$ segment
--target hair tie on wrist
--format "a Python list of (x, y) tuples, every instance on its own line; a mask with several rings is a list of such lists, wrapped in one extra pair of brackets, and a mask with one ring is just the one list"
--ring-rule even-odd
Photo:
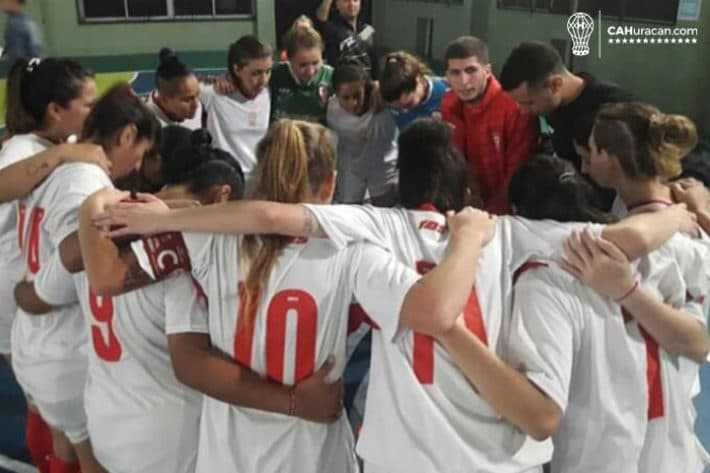
[(615, 299), (615, 303), (620, 303), (626, 299), (638, 288), (639, 284), (639, 280), (637, 278), (636, 280), (632, 286), (621, 298)]

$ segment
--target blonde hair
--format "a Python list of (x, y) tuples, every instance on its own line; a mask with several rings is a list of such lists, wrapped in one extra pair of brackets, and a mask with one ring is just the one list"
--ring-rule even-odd
[(593, 131), (594, 142), (599, 150), (604, 150), (616, 156), (623, 170), (629, 178), (646, 177), (659, 177), (666, 180), (681, 173), (681, 160), (698, 144), (698, 133), (695, 125), (688, 117), (672, 114), (664, 114), (656, 107), (645, 103), (635, 102), (613, 103), (604, 105), (598, 113)]
[[(281, 120), (273, 125), (259, 144), (256, 153), (258, 162), (256, 170), (256, 196), (261, 199), (286, 203), (298, 203), (311, 200), (313, 196), (326, 181), (331, 177), (334, 170), (336, 154), (330, 132), (322, 125), (293, 120)], [(282, 251), (293, 240), (288, 237), (273, 235), (259, 236), (250, 235), (243, 237), (242, 244), (244, 260), (248, 269), (241, 293), (244, 306), (244, 313), (249, 315), (239, 319), (248, 324), (252, 321), (262, 294), (272, 270)]]
[(324, 49), (324, 43), (320, 34), (312, 27), (306, 27), (303, 26), (291, 28), (284, 37), (284, 43), (288, 57), (292, 58), (301, 50), (307, 50), (317, 48), (322, 52)]

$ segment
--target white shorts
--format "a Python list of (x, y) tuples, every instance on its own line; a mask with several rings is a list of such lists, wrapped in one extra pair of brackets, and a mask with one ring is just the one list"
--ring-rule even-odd
[(168, 401), (164, 405), (141, 409), (131, 413), (106, 411), (106, 400), (92, 400), (87, 394), (87, 404), (88, 428), (94, 453), (100, 464), (113, 473), (194, 473), (197, 454), (201, 408), (201, 401), (194, 406), (183, 403)]
[(38, 402), (33, 399), (33, 403), (36, 407), (47, 424), (56, 430), (64, 433), (70, 442), (74, 445), (81, 443), (89, 438), (86, 417), (84, 409), (83, 397), (53, 403), (44, 401)]
[(79, 443), (87, 438), (86, 417), (83, 405), (86, 380), (88, 368), (88, 333), (80, 314), (65, 309), (42, 316), (31, 316), (19, 309), (13, 325), (12, 332), (12, 366), (19, 384), (32, 400), (48, 424), (54, 429), (65, 433), (72, 443)]

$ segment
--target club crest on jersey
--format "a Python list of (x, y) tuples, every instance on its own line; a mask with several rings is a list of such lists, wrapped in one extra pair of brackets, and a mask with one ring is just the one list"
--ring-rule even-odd
[(500, 152), (502, 148), (502, 142), (501, 135), (499, 134), (492, 134), (492, 139), (496, 152)]
[(256, 111), (249, 111), (248, 114), (248, 120), (249, 126), (254, 127), (257, 123), (257, 119), (258, 115)]
[(321, 103), (324, 107), (327, 103), (330, 95), (330, 90), (328, 86), (326, 85), (321, 85), (318, 89), (318, 93)]

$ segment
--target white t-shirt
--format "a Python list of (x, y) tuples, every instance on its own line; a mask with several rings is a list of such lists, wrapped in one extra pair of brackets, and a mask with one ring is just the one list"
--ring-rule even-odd
[[(384, 251), (371, 245), (359, 244), (339, 250), (325, 240), (311, 240), (291, 244), (284, 249), (271, 275), (253, 321), (245, 324), (245, 316), (240, 310), (239, 284), (246, 276), (240, 261), (240, 238), (233, 236), (219, 236), (184, 234), (194, 276), (206, 291), (209, 301), (209, 329), (212, 345), (262, 376), (283, 385), (294, 385), (319, 369), (330, 355), (335, 356), (335, 366), (329, 377), (332, 382), (342, 375), (346, 355), (347, 313), (353, 294), (391, 337), (397, 332), (400, 307), (409, 289), (419, 278), (414, 271), (399, 264)], [(275, 413), (231, 405), (206, 397), (201, 422), (197, 472), (234, 471), (258, 473), (357, 472), (351, 429), (344, 414), (334, 423), (323, 425)], [(146, 272), (153, 274), (144, 248), (151, 243), (135, 242), (132, 247)]]
[(200, 412), (202, 408), (202, 395), (178, 382), (174, 375), (167, 344), (167, 335), (186, 332), (207, 333), (207, 310), (189, 275), (185, 274), (112, 298), (102, 298), (91, 295), (85, 273), (79, 273), (74, 279), (92, 341), (89, 350), (89, 374), (85, 395), (85, 406), (92, 446), (98, 460), (111, 471), (143, 473), (194, 472), (197, 450)]
[(194, 117), (178, 122), (170, 119), (161, 108), (157, 105), (153, 99), (153, 95), (156, 91), (152, 91), (146, 100), (146, 104), (149, 109), (154, 112), (155, 115), (163, 127), (174, 125), (181, 126), (193, 130), (197, 130), (202, 128), (203, 105), (199, 104)]
[[(454, 473), (471, 471), (492, 472), (518, 472), (535, 470), (548, 460), (551, 454), (549, 442), (535, 442), (505, 421), (473, 390), (465, 377), (451, 361), (444, 349), (426, 337), (404, 329), (395, 340), (381, 330), (374, 330), (372, 342), (372, 357), (364, 424), (357, 447), (358, 454), (379, 470), (397, 473), (444, 471)], [(512, 218), (499, 218), (496, 236), (482, 251), (475, 291), (480, 309), (471, 299), (466, 315), (472, 319), (468, 327), (479, 327), (474, 332), (498, 354), (509, 320), (510, 300), (513, 271), (533, 253), (546, 248), (551, 253), (572, 228), (581, 228), (581, 224), (564, 225), (556, 222), (533, 222)], [(333, 242), (342, 245), (353, 240), (364, 239), (389, 249), (405, 264), (423, 269), (441, 261), (448, 241), (444, 216), (434, 211), (408, 211), (400, 209), (380, 209), (364, 206), (309, 206)]]
[[(57, 402), (83, 395), (83, 386), (87, 368), (86, 348), (87, 342), (86, 330), (79, 306), (72, 304), (52, 311), (42, 317), (32, 316), (19, 309), (13, 328), (13, 365), (21, 385), (37, 401)], [(50, 271), (50, 260), (58, 257), (58, 246), (65, 238), (78, 230), (79, 208), (86, 198), (98, 190), (113, 184), (103, 170), (95, 165), (77, 163), (60, 166), (35, 190), (19, 202), (25, 207), (24, 225), (21, 230), (27, 280), (32, 282), (45, 267)], [(71, 281), (71, 277), (60, 264), (64, 277)], [(62, 275), (48, 279), (61, 280)]]
[(513, 320), (508, 348), (510, 361), (519, 368), (562, 409), (564, 415), (559, 429), (553, 438), (555, 447), (552, 462), (552, 473), (590, 473), (594, 472), (639, 473), (638, 465), (646, 427), (646, 376), (641, 367), (645, 358), (645, 348), (643, 343), (628, 336), (619, 305), (599, 296), (553, 264), (522, 272), (515, 286)]
[(200, 97), (207, 115), (206, 127), (212, 135), (216, 147), (231, 153), (239, 163), (246, 178), (250, 178), (256, 166), (256, 147), (268, 130), (271, 102), (269, 90), (265, 88), (253, 99), (247, 99), (238, 90), (228, 96), (216, 93), (212, 86), (202, 85)]
[(396, 165), (397, 157), (397, 127), (391, 114), (387, 109), (375, 115), (371, 110), (360, 117), (347, 112), (341, 107), (336, 97), (330, 97), (327, 112), (327, 123), (329, 128), (335, 132), (338, 138), (338, 173), (351, 173), (365, 180), (377, 180), (384, 183), (393, 173)]
[[(642, 331), (638, 323), (632, 322), (627, 327), (631, 336), (647, 344), (646, 369), (656, 377), (649, 376), (651, 383), (649, 396), (653, 401), (653, 408), (649, 410), (649, 423), (639, 465), (639, 471), (682, 472), (702, 471), (704, 467), (710, 465), (710, 457), (695, 436), (694, 429), (696, 413), (691, 399), (699, 392), (699, 365), (690, 359), (669, 354), (646, 332)], [(707, 297), (710, 292), (710, 243), (704, 232), (700, 239), (691, 239), (684, 235), (677, 235), (650, 256), (653, 263), (653, 275), (648, 267), (641, 265), (639, 270), (652, 277), (662, 299), (667, 303), (682, 310), (704, 325), (707, 321)], [(658, 211), (673, 204), (668, 201), (652, 201), (628, 209), (618, 196), (613, 209), (618, 216)]]
[[(17, 205), (14, 201), (0, 204), (0, 353), (10, 353), (10, 334), (12, 325), (17, 309), (14, 297), (14, 287), (21, 280), (24, 270), (18, 238), (17, 213)], [(45, 150), (52, 146), (52, 143), (34, 134), (15, 135), (6, 142), (0, 151), (0, 169), (2, 169)], [(21, 210), (21, 216), (25, 212)]]

